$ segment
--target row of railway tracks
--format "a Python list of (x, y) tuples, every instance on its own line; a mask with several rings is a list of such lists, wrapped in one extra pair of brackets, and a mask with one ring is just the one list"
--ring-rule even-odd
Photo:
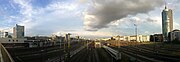
[(101, 48), (95, 48), (94, 45), (93, 47), (91, 43), (89, 46), (81, 50), (80, 52), (73, 56), (69, 59), (70, 61), (71, 62), (112, 62), (112, 58), (105, 49)]
[[(167, 49), (168, 51), (160, 51), (163, 50), (167, 50), (163, 48), (157, 47), (156, 50), (154, 46), (143, 45), (145, 44), (142, 45), (137, 43), (136, 43), (133, 45), (129, 45), (121, 46), (120, 48), (108, 46), (101, 48), (92, 48), (84, 49), (77, 54), (73, 57), (71, 57), (75, 59), (71, 59), (71, 61), (76, 62), (127, 62), (131, 61), (140, 62), (179, 62), (180, 60), (180, 56), (176, 55), (166, 54), (170, 52), (169, 51), (169, 49)], [(177, 52), (180, 50), (171, 49), (172, 52), (172, 50)], [(118, 54), (119, 52), (120, 54), (120, 55)], [(119, 57), (116, 56), (121, 56)], [(134, 43), (130, 43), (132, 44)], [(120, 59), (117, 59), (118, 58)]]
[[(20, 48), (16, 49), (18, 48), (7, 49), (9, 50), (11, 55), (12, 55), (16, 62), (58, 62), (63, 60), (64, 58), (62, 57), (65, 53), (63, 49), (64, 49), (63, 46), (63, 45), (61, 46), (47, 47), (33, 48)], [(77, 49), (82, 45), (84, 44), (78, 43), (76, 44), (72, 44), (72, 48), (71, 46), (70, 51), (73, 51)], [(52, 60), (54, 61), (51, 61)]]
[[(166, 54), (170, 52), (168, 51), (167, 53), (166, 49), (162, 48), (164, 49), (159, 48), (161, 47), (157, 47), (150, 45), (152, 46), (146, 45), (142, 45), (139, 44), (135, 45), (131, 45), (121, 46), (120, 48), (114, 47), (110, 47), (116, 50), (118, 50), (122, 52), (123, 54), (127, 54), (126, 56), (128, 55), (133, 57), (133, 59), (134, 57), (136, 61), (141, 62), (179, 62), (180, 60), (180, 56), (176, 55), (168, 54)], [(164, 51), (161, 51), (162, 49)], [(173, 48), (172, 50), (174, 50)]]
[[(92, 42), (87, 45), (89, 46), (84, 45), (83, 47), (81, 44), (81, 47), (77, 47), (77, 45), (73, 45), (75, 46), (71, 49), (70, 56), (69, 58), (65, 57), (68, 55), (65, 52), (57, 47), (53, 48), (49, 48), (43, 51), (37, 51), (31, 52), (31, 55), (29, 55), (25, 53), (21, 54), (19, 52), (19, 56), (15, 56), (20, 59), (23, 58), (27, 58), (31, 57), (31, 59), (27, 59), (25, 60), (42, 59), (37, 62), (121, 62), (119, 61), (124, 62), (134, 61), (139, 62), (179, 62), (180, 60), (180, 56), (176, 55), (166, 54), (170, 52), (162, 51), (160, 50), (166, 50), (163, 48), (156, 47), (160, 49), (159, 50), (154, 48), (153, 46), (149, 46), (144, 44), (141, 44), (135, 43), (134, 46), (132, 42), (131, 44), (133, 45), (124, 45), (120, 47), (104, 46), (95, 48), (93, 42)], [(56, 55), (56, 56), (50, 58), (50, 57), (47, 56), (54, 56), (50, 54), (52, 53)], [(36, 56), (37, 53), (37, 56), (41, 56), (38, 58), (32, 58)], [(179, 50), (172, 49), (170, 50), (176, 51), (178, 52)], [(47, 61), (42, 61), (43, 59)], [(127, 44), (129, 43), (124, 43)], [(28, 62), (27, 60), (26, 62)], [(30, 60), (29, 62), (31, 62)], [(20, 56), (21, 55), (23, 56)]]

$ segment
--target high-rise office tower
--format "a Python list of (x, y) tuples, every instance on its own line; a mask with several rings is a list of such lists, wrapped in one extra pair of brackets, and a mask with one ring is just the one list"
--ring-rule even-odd
[(21, 26), (16, 24), (16, 25), (13, 29), (13, 34), (14, 38), (24, 38), (24, 26)]
[(162, 12), (162, 29), (163, 37), (164, 41), (168, 41), (168, 33), (171, 31), (173, 31), (173, 15), (172, 10), (167, 8), (167, 6), (165, 6), (165, 8)]

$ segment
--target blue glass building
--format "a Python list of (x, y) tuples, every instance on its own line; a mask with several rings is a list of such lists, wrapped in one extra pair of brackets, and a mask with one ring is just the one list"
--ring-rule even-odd
[(171, 9), (168, 9), (165, 5), (165, 8), (162, 12), (162, 29), (163, 37), (163, 41), (168, 41), (168, 33), (172, 31), (173, 31), (173, 14)]

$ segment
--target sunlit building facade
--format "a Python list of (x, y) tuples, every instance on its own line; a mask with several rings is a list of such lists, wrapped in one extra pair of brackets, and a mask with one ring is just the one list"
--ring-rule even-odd
[(171, 9), (168, 9), (165, 5), (165, 8), (162, 12), (162, 29), (163, 37), (163, 41), (168, 41), (168, 33), (172, 31), (173, 31), (173, 14)]
[(24, 26), (21, 26), (16, 24), (16, 25), (13, 29), (13, 34), (14, 38), (24, 38)]
[[(146, 42), (150, 41), (150, 36), (148, 35), (137, 35), (139, 36), (133, 35), (135, 36), (114, 36), (113, 38), (114, 40), (123, 41), (134, 42), (138, 41), (136, 42)], [(136, 39), (136, 37), (137, 37), (137, 38)]]

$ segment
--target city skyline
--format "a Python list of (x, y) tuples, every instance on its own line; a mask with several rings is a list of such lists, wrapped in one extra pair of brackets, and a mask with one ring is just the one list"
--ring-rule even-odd
[[(142, 0), (136, 0), (140, 2), (127, 1), (123, 0), (121, 1), (107, 0), (103, 1), (83, 0), (7, 0), (9, 1), (4, 0), (0, 0), (1, 3), (0, 7), (0, 19), (1, 21), (0, 26), (0, 30), (4, 30), (12, 33), (12, 27), (16, 24), (22, 25), (25, 26), (25, 32), (26, 36), (37, 35), (50, 35), (54, 34), (61, 35), (65, 33), (71, 33), (75, 35), (83, 36), (88, 37), (109, 37), (119, 35), (135, 35), (134, 30), (134, 26), (132, 25), (138, 21), (138, 34), (149, 35), (155, 33), (160, 33), (162, 32), (161, 23), (161, 12), (164, 8), (164, 2), (159, 0), (159, 1), (155, 0), (151, 1), (145, 0), (147, 1), (142, 2)], [(180, 11), (180, 5), (180, 1), (176, 0), (172, 1), (166, 0), (168, 4), (167, 6), (173, 10), (174, 22), (173, 21), (174, 27), (174, 29), (180, 29), (180, 20), (179, 16), (178, 18)], [(125, 4), (121, 4), (122, 7), (118, 8), (121, 2), (132, 3), (132, 5)], [(112, 4), (116, 2), (119, 4)], [(144, 6), (139, 5), (139, 4), (143, 4)], [(113, 5), (108, 5), (110, 3)], [(129, 7), (130, 8), (125, 8), (125, 7)], [(140, 9), (144, 9), (145, 10), (140, 10)], [(133, 10), (134, 11), (129, 11), (129, 10)], [(134, 5), (136, 6), (131, 6)], [(123, 8), (124, 10), (121, 9)]]

